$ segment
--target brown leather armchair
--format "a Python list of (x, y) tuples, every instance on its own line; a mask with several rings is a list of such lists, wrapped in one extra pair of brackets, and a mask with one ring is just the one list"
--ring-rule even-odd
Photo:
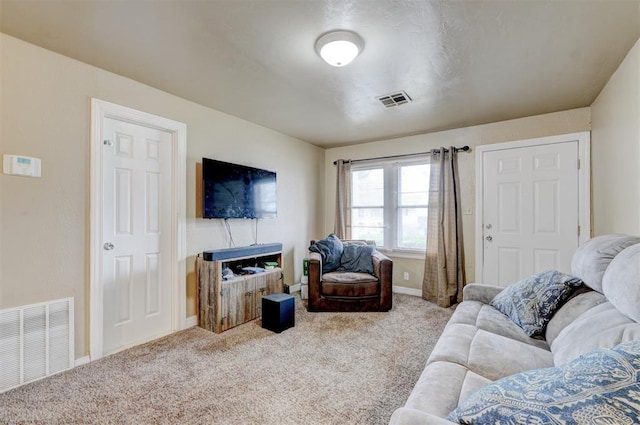
[[(393, 261), (377, 250), (372, 254), (373, 274), (338, 271), (322, 274), (322, 258), (320, 254), (315, 252), (309, 252), (308, 282), (308, 310), (316, 312), (325, 311), (357, 312), (372, 311), (389, 311), (392, 306), (392, 279)], [(344, 243), (363, 243), (363, 241), (349, 241), (345, 240)]]

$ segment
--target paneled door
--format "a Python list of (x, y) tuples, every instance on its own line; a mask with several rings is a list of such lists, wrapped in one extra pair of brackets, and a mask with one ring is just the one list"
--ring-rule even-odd
[(103, 351), (104, 355), (153, 339), (170, 332), (172, 328), (171, 241), (171, 133), (106, 117), (104, 121), (103, 170), (103, 331)]
[[(553, 143), (530, 143), (526, 146), (510, 146), (503, 149), (480, 150), (481, 160), (478, 185), (480, 192), (479, 212), (481, 230), (475, 234), (482, 239), (476, 246), (480, 248), (479, 282), (504, 286), (537, 272), (552, 269), (570, 273), (571, 258), (580, 241), (580, 210), (589, 206), (581, 206), (580, 149), (579, 140), (560, 139)], [(584, 230), (588, 233), (588, 224)]]

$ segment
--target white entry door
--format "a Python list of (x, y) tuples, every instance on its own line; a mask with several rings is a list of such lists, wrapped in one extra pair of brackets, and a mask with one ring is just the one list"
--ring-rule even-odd
[(172, 328), (171, 242), (171, 188), (172, 182), (171, 133), (109, 118), (104, 118), (103, 171), (103, 345), (104, 355), (153, 339), (170, 332)]
[[(570, 273), (571, 258), (580, 242), (581, 209), (590, 207), (581, 204), (580, 152), (581, 148), (578, 140), (555, 139), (554, 143), (531, 143), (527, 146), (517, 146), (491, 150), (478, 150), (481, 160), (479, 209), (481, 230), (475, 233), (482, 239), (477, 245), (480, 249), (479, 281), (486, 283), (505, 286), (531, 274), (551, 269)], [(585, 231), (589, 231), (587, 224)]]

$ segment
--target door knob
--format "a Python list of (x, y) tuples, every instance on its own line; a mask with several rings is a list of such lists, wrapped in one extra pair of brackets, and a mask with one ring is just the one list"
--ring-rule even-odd
[(492, 225), (491, 224), (487, 224), (486, 227), (487, 229), (491, 229), (492, 227)]
[(490, 235), (485, 238), (488, 242), (492, 242), (493, 239), (491, 235)]
[(114, 245), (110, 242), (108, 242), (103, 245), (104, 250), (112, 250), (114, 249)]

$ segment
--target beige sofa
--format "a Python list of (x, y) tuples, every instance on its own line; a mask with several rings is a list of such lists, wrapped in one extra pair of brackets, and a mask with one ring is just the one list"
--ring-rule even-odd
[(592, 239), (581, 246), (574, 255), (572, 262), (572, 274), (582, 279), (591, 290), (579, 291), (555, 312), (548, 324), (542, 339), (528, 337), (522, 329), (489, 303), (504, 288), (480, 284), (466, 285), (464, 292), (464, 300), (457, 308), (429, 357), (425, 368), (404, 406), (396, 410), (391, 417), (390, 424), (452, 424), (446, 418), (454, 409), (475, 391), (499, 379), (525, 371), (563, 365), (600, 347), (612, 347), (624, 341), (640, 340), (640, 238), (626, 235), (607, 235)]

